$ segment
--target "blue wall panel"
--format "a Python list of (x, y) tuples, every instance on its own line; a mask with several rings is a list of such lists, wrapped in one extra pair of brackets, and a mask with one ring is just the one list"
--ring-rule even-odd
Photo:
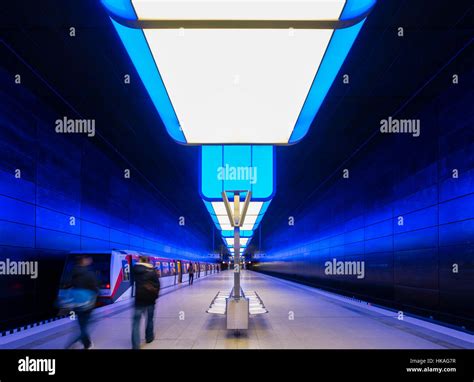
[[(184, 227), (178, 225), (179, 215), (146, 181), (135, 174), (129, 179), (124, 179), (124, 169), (131, 167), (114, 152), (110, 150), (96, 137), (92, 139), (76, 134), (57, 134), (54, 130), (56, 119), (64, 117), (62, 113), (55, 113), (22, 86), (14, 85), (11, 73), (0, 72), (0, 261), (6, 258), (31, 259), (39, 261), (39, 279), (33, 283), (27, 278), (9, 277), (0, 279), (0, 306), (8, 306), (12, 309), (0, 310), (0, 329), (30, 322), (35, 319), (50, 318), (55, 314), (53, 303), (56, 295), (65, 255), (70, 251), (85, 250), (132, 249), (153, 252), (164, 255), (164, 241), (168, 246), (168, 252), (177, 257), (194, 257), (207, 256), (207, 239), (202, 236), (201, 230), (189, 223)], [(15, 169), (21, 169), (21, 178), (15, 178)], [(70, 224), (70, 217), (75, 217), (75, 225)]]
[[(76, 251), (81, 249), (80, 242), (81, 237), (79, 235), (70, 233), (36, 227), (36, 248), (41, 249), (48, 249), (58, 251)], [(39, 262), (42, 259), (38, 259)]]
[[(422, 134), (417, 138), (400, 135), (378, 135), (370, 145), (360, 151), (344, 166), (350, 169), (350, 179), (333, 176), (301, 206), (295, 216), (295, 226), (289, 226), (285, 220), (270, 232), (264, 219), (262, 229), (262, 255), (254, 265), (255, 269), (305, 282), (352, 296), (356, 295), (364, 299), (407, 312), (448, 322), (474, 331), (474, 112), (472, 106), (472, 92), (468, 80), (461, 86), (451, 86), (437, 98), (423, 99), (407, 117), (420, 119)], [(344, 261), (361, 260), (365, 265), (365, 277), (359, 280), (351, 275), (325, 275), (325, 262), (334, 259)], [(399, 217), (403, 217), (403, 225), (399, 225)], [(455, 273), (454, 264), (459, 268)]]
[(35, 224), (35, 205), (30, 203), (4, 196), (0, 195), (0, 219), (7, 221), (21, 223), (31, 225)]
[(35, 230), (33, 226), (26, 225), (7, 221), (0, 220), (0, 245), (10, 246), (27, 247), (34, 247), (35, 243)]
[(81, 228), (81, 222), (79, 218), (71, 219), (71, 216), (66, 214), (45, 208), (36, 206), (36, 226), (38, 227), (79, 235)]

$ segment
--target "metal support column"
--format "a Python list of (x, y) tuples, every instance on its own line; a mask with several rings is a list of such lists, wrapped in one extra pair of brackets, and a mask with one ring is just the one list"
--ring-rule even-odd
[[(241, 298), (240, 284), (240, 229), (243, 225), (250, 201), (251, 197), (251, 191), (245, 191), (235, 190), (233, 191), (221, 192), (228, 217), (232, 227), (234, 228), (234, 283), (233, 296), (236, 300)], [(242, 211), (240, 209), (240, 194), (245, 192), (247, 193)], [(227, 196), (227, 192), (233, 193), (233, 199), (234, 209), (232, 210)]]
[(240, 299), (240, 228), (238, 227), (234, 227), (234, 283), (234, 298), (238, 299), (239, 297)]
[[(248, 329), (249, 309), (249, 299), (242, 297), (240, 283), (240, 229), (243, 225), (250, 201), (251, 197), (251, 191), (246, 191), (235, 190), (222, 192), (222, 196), (230, 224), (234, 229), (234, 282), (233, 293), (226, 301), (227, 329), (232, 329), (237, 330)], [(242, 211), (240, 209), (240, 195), (245, 192), (247, 193)], [(234, 210), (232, 210), (228, 199), (227, 192), (233, 193)]]
[(235, 192), (234, 195), (234, 249), (234, 298), (239, 300), (240, 296), (240, 217), (240, 196), (239, 192)]

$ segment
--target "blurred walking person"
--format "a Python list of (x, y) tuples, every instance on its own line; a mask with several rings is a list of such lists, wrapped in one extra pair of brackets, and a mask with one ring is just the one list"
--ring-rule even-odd
[(189, 276), (189, 285), (191, 285), (193, 284), (194, 276), (194, 266), (192, 262), (190, 262), (189, 265), (189, 272), (188, 270)]
[(85, 349), (90, 349), (93, 345), (89, 333), (89, 324), (92, 311), (95, 306), (96, 301), (99, 291), (99, 285), (98, 280), (91, 266), (93, 261), (91, 256), (81, 256), (77, 258), (77, 263), (72, 272), (71, 289), (75, 306), (74, 310), (79, 325), (80, 333), (79, 337), (73, 341), (69, 347), (76, 342), (81, 341)]
[(156, 300), (159, 294), (160, 286), (158, 275), (152, 264), (151, 265), (147, 256), (140, 256), (139, 261), (133, 268), (133, 278), (135, 282), (135, 306), (132, 325), (132, 345), (133, 349), (140, 349), (140, 334), (139, 332), (141, 319), (144, 314), (146, 317), (146, 326), (145, 335), (146, 343), (151, 343), (154, 339), (154, 313)]

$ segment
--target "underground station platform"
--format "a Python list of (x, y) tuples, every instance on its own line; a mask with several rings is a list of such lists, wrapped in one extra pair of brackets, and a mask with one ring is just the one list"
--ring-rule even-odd
[(226, 378), (271, 379), (270, 372), (296, 380), (385, 380), (474, 381), (474, 7), (471, 0), (5, 0), (0, 8), (0, 382), (23, 380), (123, 380), (130, 369), (137, 379), (156, 379), (170, 371), (174, 378)]
[[(193, 285), (166, 291), (157, 303), (155, 316), (156, 336), (154, 341), (143, 345), (143, 349), (363, 349), (474, 349), (474, 343), (471, 335), (418, 319), (408, 317), (404, 320), (400, 320), (397, 312), (372, 306), (361, 301), (251, 271), (242, 271), (242, 288), (244, 292), (257, 291), (267, 311), (262, 314), (250, 315), (247, 330), (228, 330), (225, 313), (208, 313), (205, 308), (215, 299), (216, 291), (229, 292), (233, 287), (233, 272), (226, 271), (205, 277)], [(130, 349), (132, 307), (130, 301), (124, 301), (112, 307), (99, 308), (93, 314), (90, 333), (96, 349)], [(64, 349), (75, 335), (75, 323), (67, 317), (38, 327), (1, 338), (0, 346), (5, 349)]]

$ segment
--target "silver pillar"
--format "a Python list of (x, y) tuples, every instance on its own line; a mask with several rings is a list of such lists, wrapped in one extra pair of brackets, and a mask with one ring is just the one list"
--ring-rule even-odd
[(235, 193), (234, 196), (234, 249), (234, 299), (240, 299), (240, 226), (239, 228), (240, 222), (240, 197), (239, 193)]

